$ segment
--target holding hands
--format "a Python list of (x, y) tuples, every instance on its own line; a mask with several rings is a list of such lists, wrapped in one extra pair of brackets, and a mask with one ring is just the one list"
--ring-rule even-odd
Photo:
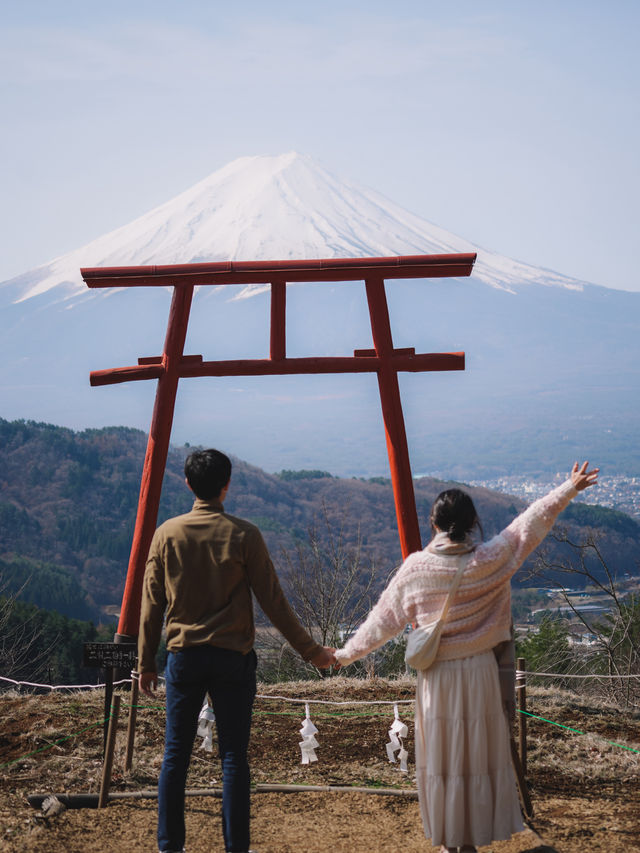
[(578, 491), (582, 491), (591, 486), (597, 483), (597, 477), (599, 472), (599, 468), (595, 468), (590, 471), (587, 470), (588, 466), (588, 462), (586, 460), (580, 467), (576, 461), (574, 464), (570, 476), (574, 486)]
[(326, 669), (336, 663), (335, 654), (335, 648), (323, 647), (321, 651), (317, 653), (314, 657), (310, 659), (310, 663), (320, 669)]

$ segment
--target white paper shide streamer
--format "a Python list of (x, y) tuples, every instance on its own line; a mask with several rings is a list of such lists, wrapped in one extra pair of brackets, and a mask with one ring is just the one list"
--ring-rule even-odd
[(203, 737), (203, 742), (200, 748), (212, 753), (213, 748), (213, 729), (215, 716), (212, 708), (205, 699), (203, 706), (199, 715), (198, 722), (197, 735)]
[[(386, 745), (387, 754), (390, 762), (395, 764), (399, 758), (400, 764), (400, 770), (405, 773), (408, 773), (407, 758), (408, 760), (408, 753), (402, 741), (408, 734), (408, 727), (399, 718), (398, 706), (394, 704), (394, 721), (388, 733), (390, 740)], [(395, 752), (398, 752), (398, 759), (396, 759)]]
[(309, 764), (318, 760), (315, 751), (319, 744), (315, 736), (319, 731), (310, 719), (309, 704), (305, 704), (305, 717), (300, 732), (302, 740), (299, 744), (301, 751), (301, 764)]

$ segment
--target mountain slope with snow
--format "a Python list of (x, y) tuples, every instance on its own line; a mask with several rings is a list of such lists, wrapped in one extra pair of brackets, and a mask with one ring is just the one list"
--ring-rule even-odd
[(479, 253), (474, 276), (495, 288), (512, 290), (528, 282), (580, 289), (582, 282), (491, 253), (409, 212), (375, 192), (337, 179), (307, 156), (291, 153), (274, 157), (260, 156), (237, 159), (186, 191), (134, 221), (74, 251), (0, 285), (0, 298), (21, 301), (49, 292), (53, 300), (87, 295), (78, 271), (84, 266), (109, 266), (186, 263), (202, 261), (376, 256), (473, 252)]
[[(79, 267), (236, 260), (374, 256), (478, 251), (478, 259), (471, 278), (389, 281), (386, 287), (395, 346), (416, 348), (416, 352), (466, 351), (464, 373), (402, 374), (401, 385), (413, 464), (416, 471), (478, 477), (524, 470), (554, 471), (581, 455), (640, 475), (640, 451), (634, 451), (640, 405), (640, 295), (598, 287), (486, 251), (406, 211), (376, 193), (335, 178), (307, 157), (290, 155), (239, 158), (162, 206), (77, 250), (0, 285), (0, 417), (25, 418), (79, 428), (115, 424), (148, 428), (156, 383), (150, 381), (93, 389), (87, 383), (90, 370), (135, 364), (139, 357), (161, 354), (170, 302), (170, 287), (88, 290), (80, 279)], [(264, 468), (319, 468), (343, 474), (380, 474), (388, 470), (375, 375), (182, 380), (178, 396), (173, 440), (217, 445)], [(363, 283), (291, 285), (287, 291), (287, 352), (289, 356), (344, 355), (373, 346)], [(269, 297), (263, 286), (201, 288), (194, 298), (185, 352), (211, 359), (267, 357), (269, 345)]]

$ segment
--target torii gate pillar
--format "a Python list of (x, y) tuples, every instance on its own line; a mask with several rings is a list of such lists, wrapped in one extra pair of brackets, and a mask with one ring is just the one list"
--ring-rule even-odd
[(163, 370), (158, 379), (154, 406), (142, 474), (137, 513), (116, 640), (126, 641), (137, 636), (139, 625), (139, 614), (145, 565), (156, 524), (165, 469), (167, 460), (182, 358), (194, 287), (174, 288), (162, 358)]
[(366, 289), (374, 347), (377, 357), (381, 359), (381, 366), (377, 374), (386, 441), (396, 512), (401, 549), (403, 558), (422, 547), (413, 486), (413, 482), (397, 372), (391, 365), (390, 360), (394, 350), (383, 278), (373, 277), (366, 280)]
[[(145, 562), (156, 525), (163, 477), (165, 471), (179, 378), (199, 376), (235, 376), (373, 372), (377, 374), (402, 556), (422, 548), (397, 372), (464, 370), (464, 352), (416, 355), (413, 349), (394, 349), (385, 290), (385, 279), (469, 276), (477, 255), (457, 254), (375, 258), (197, 264), (144, 267), (96, 268), (80, 270), (88, 287), (173, 286), (174, 290), (162, 357), (140, 358), (135, 366), (91, 372), (92, 386), (148, 379), (158, 379), (154, 409), (144, 464), (137, 515), (116, 640), (132, 640), (138, 635)], [(364, 280), (370, 316), (374, 350), (355, 350), (353, 357), (286, 358), (286, 283)], [(194, 287), (204, 284), (271, 284), (271, 338), (269, 359), (250, 360), (204, 361), (201, 355), (185, 356), (183, 351)]]

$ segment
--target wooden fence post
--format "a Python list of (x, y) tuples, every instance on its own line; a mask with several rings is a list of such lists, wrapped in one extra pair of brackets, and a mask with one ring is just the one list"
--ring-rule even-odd
[(517, 669), (518, 673), (516, 687), (519, 714), (518, 715), (519, 745), (520, 761), (523, 774), (526, 778), (527, 768), (527, 731), (526, 698), (526, 677), (524, 673), (526, 669), (526, 663), (525, 658), (519, 657), (517, 660)]

